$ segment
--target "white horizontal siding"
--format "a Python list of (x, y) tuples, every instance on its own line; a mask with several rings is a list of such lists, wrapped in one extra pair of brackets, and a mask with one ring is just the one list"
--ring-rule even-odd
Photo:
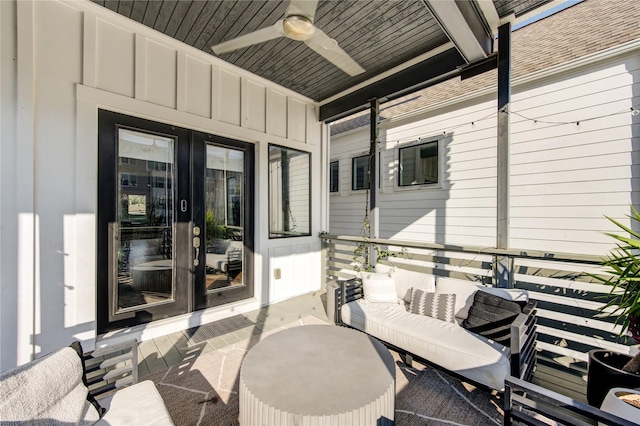
[(512, 195), (519, 196), (557, 194), (565, 194), (569, 195), (579, 192), (584, 191), (586, 185), (591, 193), (599, 193), (617, 191), (631, 191), (633, 187), (638, 187), (640, 184), (640, 178), (629, 178), (625, 179), (599, 179), (591, 181), (563, 182), (552, 184), (536, 184), (513, 186), (511, 188)]
[(512, 106), (526, 117), (548, 121), (573, 123), (553, 125), (541, 122), (534, 123), (521, 117), (513, 117), (511, 185), (511, 244), (515, 247), (529, 247), (534, 249), (597, 254), (603, 254), (612, 247), (612, 240), (604, 232), (616, 232), (615, 228), (603, 215), (611, 215), (628, 224), (627, 214), (637, 192), (639, 183), (637, 170), (640, 157), (637, 152), (638, 122), (634, 124), (630, 111), (631, 106), (637, 104), (638, 78), (639, 61), (637, 56), (628, 56), (625, 60), (600, 64), (582, 72), (529, 91), (530, 96), (518, 95)]
[[(640, 121), (630, 114), (630, 107), (640, 105), (640, 57), (636, 54), (627, 54), (521, 86), (513, 93), (511, 109), (510, 172), (510, 247), (521, 249), (591, 254), (603, 254), (612, 247), (612, 240), (603, 233), (616, 230), (604, 215), (629, 223), (629, 204), (639, 203)], [(381, 125), (382, 190), (378, 197), (380, 212), (380, 233), (382, 237), (419, 241), (487, 246), (495, 245), (496, 219), (496, 163), (497, 113), (495, 100), (487, 97), (442, 110), (423, 113), (412, 120), (406, 118)], [(442, 173), (443, 181), (436, 187), (397, 188), (395, 181), (398, 165), (397, 148), (414, 140), (441, 137)], [(350, 186), (350, 157), (368, 151), (368, 127), (347, 135), (332, 138), (331, 151), (341, 156), (341, 178)], [(364, 210), (364, 201), (351, 213), (342, 199), (353, 197), (352, 191), (331, 198), (330, 220), (332, 232), (348, 230), (349, 223), (360, 225)]]
[(632, 168), (628, 163), (627, 165), (593, 168), (589, 170), (581, 169), (562, 171), (554, 171), (554, 173), (525, 174), (512, 176), (511, 181), (512, 187), (521, 186), (560, 183), (558, 182), (569, 183), (573, 183), (601, 181), (615, 179), (631, 179), (634, 177)]
[[(546, 217), (549, 218), (597, 218), (602, 220), (604, 216), (615, 217), (621, 213), (621, 210), (619, 206), (604, 206), (602, 210), (597, 211), (593, 209), (586, 209), (581, 206), (560, 206), (553, 209), (544, 210), (543, 209), (536, 213), (535, 217), (542, 218)], [(512, 216), (511, 220), (522, 219), (526, 220), (532, 217), (525, 214), (532, 209), (529, 207), (512, 207), (511, 210)]]

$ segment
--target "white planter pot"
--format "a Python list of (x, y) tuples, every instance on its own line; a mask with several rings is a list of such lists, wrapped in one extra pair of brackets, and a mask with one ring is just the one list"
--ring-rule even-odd
[(602, 410), (610, 413), (622, 418), (636, 422), (640, 421), (640, 409), (623, 401), (618, 397), (627, 394), (631, 394), (640, 395), (640, 391), (636, 390), (616, 387), (609, 390), (601, 406)]

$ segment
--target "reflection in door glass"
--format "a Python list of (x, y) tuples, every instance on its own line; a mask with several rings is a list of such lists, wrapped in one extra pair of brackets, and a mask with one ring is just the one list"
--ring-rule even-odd
[(172, 245), (174, 163), (174, 139), (134, 131), (120, 128), (118, 135), (118, 198), (119, 202), (117, 218), (118, 222), (117, 241), (117, 306), (119, 310), (174, 299)]
[(219, 146), (207, 145), (207, 155), (205, 183), (206, 263), (206, 280), (207, 290), (217, 290), (244, 284), (243, 277), (243, 228), (244, 212), (243, 197), (244, 152)]

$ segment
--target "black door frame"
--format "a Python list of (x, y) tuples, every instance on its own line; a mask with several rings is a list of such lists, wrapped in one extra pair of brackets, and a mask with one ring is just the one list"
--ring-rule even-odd
[[(253, 273), (254, 201), (255, 173), (254, 146), (251, 144), (162, 123), (99, 109), (98, 114), (98, 158), (97, 233), (97, 283), (96, 306), (98, 334), (124, 328), (252, 297), (254, 293)], [(114, 262), (118, 248), (114, 246), (117, 221), (117, 152), (114, 142), (118, 140), (118, 128), (123, 128), (175, 138), (175, 168), (174, 233), (173, 256), (175, 263), (174, 279), (175, 285), (174, 301), (149, 306), (143, 305), (141, 309), (115, 313), (114, 287), (117, 282), (117, 266)], [(243, 265), (244, 285), (210, 292), (206, 292), (205, 265), (206, 250), (199, 250), (197, 266), (194, 262), (196, 251), (193, 245), (193, 227), (198, 226), (204, 230), (204, 171), (206, 167), (206, 142), (245, 151), (245, 173), (244, 252)], [(189, 207), (185, 211), (180, 207), (183, 202)]]
[[(198, 226), (201, 230), (205, 230), (205, 216), (204, 203), (197, 201), (205, 199), (206, 147), (207, 143), (244, 152), (244, 188), (243, 243), (244, 247), (242, 260), (244, 285), (210, 291), (206, 291), (206, 250), (199, 250), (198, 265), (194, 267), (195, 276), (194, 289), (195, 310), (218, 306), (249, 298), (254, 295), (253, 271), (254, 235), (254, 219), (255, 163), (254, 145), (249, 143), (204, 133), (193, 131), (192, 136), (193, 167), (192, 180), (192, 190), (194, 202), (192, 209), (194, 226)], [(199, 179), (198, 175), (204, 177)]]

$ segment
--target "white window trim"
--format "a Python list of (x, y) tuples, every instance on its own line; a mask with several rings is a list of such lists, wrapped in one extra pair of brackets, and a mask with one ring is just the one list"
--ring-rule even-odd
[[(444, 138), (437, 136), (428, 138), (423, 138), (410, 142), (396, 145), (394, 148), (394, 162), (396, 166), (394, 176), (394, 184), (393, 182), (394, 192), (427, 190), (434, 189), (443, 189), (443, 163), (442, 146)], [(400, 179), (400, 149), (408, 148), (428, 143), (437, 141), (438, 156), (437, 160), (438, 166), (438, 183), (427, 183), (404, 186), (399, 185)]]

